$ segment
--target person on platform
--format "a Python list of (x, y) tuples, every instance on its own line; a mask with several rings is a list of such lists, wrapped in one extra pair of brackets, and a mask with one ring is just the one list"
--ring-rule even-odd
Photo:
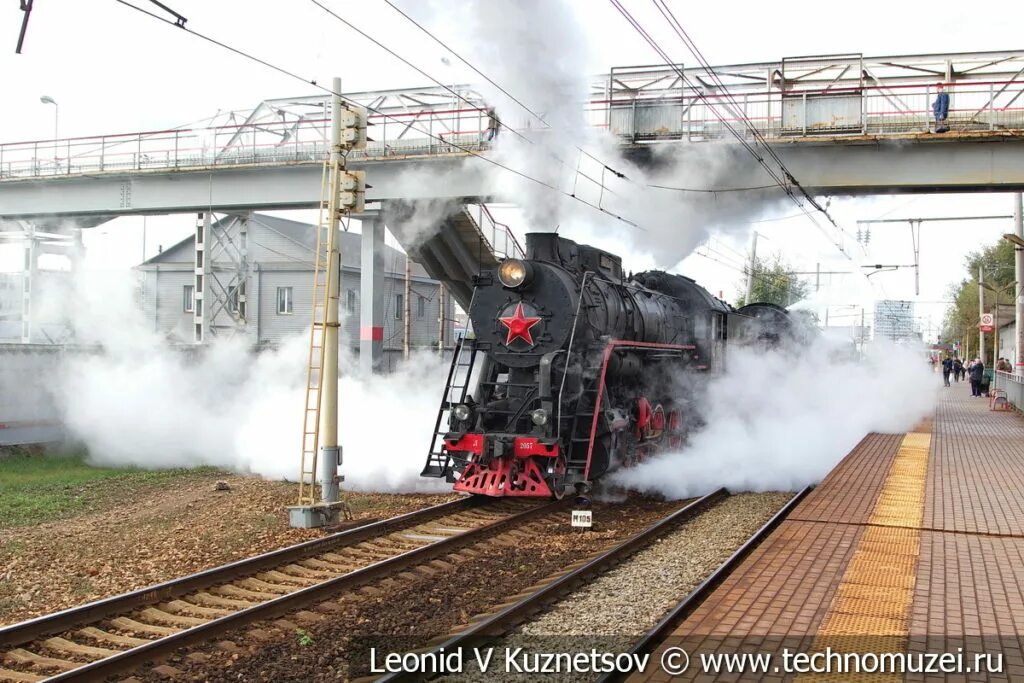
[(948, 117), (950, 102), (949, 94), (944, 91), (944, 85), (940, 83), (936, 85), (937, 91), (937, 95), (932, 107), (936, 124), (935, 133), (947, 133), (950, 129), (946, 122)]
[(953, 359), (952, 370), (953, 377), (955, 382), (959, 383), (964, 371), (963, 361), (958, 357)]
[(984, 377), (985, 364), (979, 359), (975, 359), (971, 365), (969, 371), (969, 375), (972, 392), (972, 397), (981, 397), (981, 387)]
[(953, 366), (953, 362), (951, 358), (947, 356), (942, 362), (942, 375), (945, 388), (950, 386), (950, 376)]

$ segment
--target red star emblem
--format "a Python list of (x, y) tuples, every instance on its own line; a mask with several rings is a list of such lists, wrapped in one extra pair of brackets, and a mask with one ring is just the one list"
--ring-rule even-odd
[(522, 302), (518, 302), (513, 315), (509, 317), (500, 317), (499, 321), (508, 328), (508, 332), (505, 344), (508, 346), (515, 340), (519, 338), (525, 340), (531, 347), (534, 343), (530, 330), (541, 321), (540, 317), (525, 317)]

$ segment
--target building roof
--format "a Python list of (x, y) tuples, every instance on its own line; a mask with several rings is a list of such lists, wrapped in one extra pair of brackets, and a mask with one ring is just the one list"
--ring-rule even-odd
[[(314, 225), (254, 212), (251, 220), (260, 224), (263, 228), (277, 233), (282, 237), (309, 252), (309, 269), (313, 268), (313, 253), (316, 248), (316, 231)], [(194, 258), (194, 234), (189, 236), (140, 264), (140, 268), (151, 265), (192, 263)], [(342, 231), (340, 249), (341, 247), (343, 267), (360, 269), (361, 233)], [(405, 254), (385, 244), (384, 265), (385, 272), (404, 274)], [(412, 275), (416, 277), (429, 277), (419, 264), (412, 262)], [(227, 216), (216, 221), (217, 225), (230, 222), (235, 217)]]

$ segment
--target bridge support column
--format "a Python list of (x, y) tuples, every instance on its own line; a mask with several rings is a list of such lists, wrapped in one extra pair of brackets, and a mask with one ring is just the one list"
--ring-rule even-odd
[(38, 266), (39, 244), (35, 234), (35, 227), (29, 223), (25, 228), (27, 235), (24, 251), (24, 258), (22, 288), (22, 312), (21, 319), (22, 323), (21, 336), (22, 343), (29, 343), (33, 342), (35, 301), (34, 292), (38, 285)]
[(362, 222), (361, 244), (360, 303), (360, 368), (364, 375), (369, 375), (380, 370), (383, 360), (384, 338), (384, 238), (385, 224), (382, 216), (378, 215)]
[(210, 267), (209, 260), (206, 256), (206, 244), (210, 226), (210, 213), (197, 213), (194, 244), (194, 278), (193, 303), (194, 343), (199, 344), (207, 340), (209, 325), (209, 316), (207, 310), (206, 294), (208, 290), (208, 286)]

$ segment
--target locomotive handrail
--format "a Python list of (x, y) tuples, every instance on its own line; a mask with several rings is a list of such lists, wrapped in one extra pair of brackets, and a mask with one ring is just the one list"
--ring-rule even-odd
[(558, 411), (556, 423), (556, 438), (561, 439), (562, 408), (565, 383), (571, 359), (580, 310), (587, 281), (588, 276), (592, 274), (591, 271), (585, 271), (581, 281), (580, 294), (578, 299), (568, 346), (566, 353), (566, 359), (562, 377), (559, 388), (558, 405)]

